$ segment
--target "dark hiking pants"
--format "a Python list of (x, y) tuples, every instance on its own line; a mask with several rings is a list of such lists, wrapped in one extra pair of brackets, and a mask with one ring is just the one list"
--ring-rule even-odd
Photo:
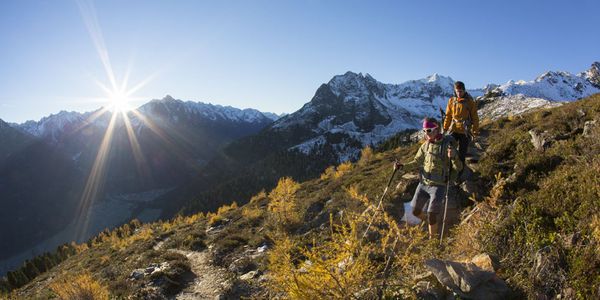
[(466, 134), (456, 133), (452, 133), (452, 137), (458, 142), (458, 151), (459, 157), (463, 163), (464, 164), (465, 163), (465, 159), (468, 149), (469, 143), (469, 139)]

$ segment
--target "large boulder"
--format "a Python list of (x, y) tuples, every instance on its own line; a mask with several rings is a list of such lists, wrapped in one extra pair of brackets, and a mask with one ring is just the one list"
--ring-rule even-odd
[(436, 259), (430, 259), (425, 262), (426, 266), (433, 274), (440, 283), (462, 298), (469, 299), (505, 299), (509, 292), (508, 286), (492, 271), (483, 270), (474, 263), (463, 263), (451, 261), (447, 261)]

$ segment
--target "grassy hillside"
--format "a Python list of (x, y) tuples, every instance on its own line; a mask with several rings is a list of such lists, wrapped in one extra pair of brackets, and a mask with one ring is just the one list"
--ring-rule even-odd
[[(503, 119), (483, 126), (485, 153), (474, 167), (481, 195), (474, 196), (481, 200), (464, 210), (462, 222), (442, 244), (428, 239), (421, 226), (407, 226), (399, 220), (398, 211), (404, 201), (409, 201), (416, 184), (416, 170), (403, 170), (397, 173), (382, 213), (375, 208), (391, 173), (393, 159), (410, 160), (419, 145), (414, 144), (379, 153), (366, 148), (360, 161), (329, 168), (317, 179), (300, 183), (284, 177), (274, 189), (258, 193), (248, 204), (224, 206), (215, 213), (180, 217), (170, 221), (143, 225), (133, 224), (105, 233), (77, 248), (77, 253), (5, 297), (48, 299), (75, 293), (94, 293), (101, 299), (109, 294), (113, 297), (149, 298), (187, 293), (211, 282), (219, 282), (220, 288), (203, 291), (209, 295), (218, 294), (233, 298), (244, 296), (260, 298), (284, 297), (295, 298), (416, 298), (419, 294), (419, 281), (428, 280), (424, 261), (431, 258), (465, 261), (480, 253), (488, 253), (495, 259), (497, 273), (511, 288), (510, 298), (551, 298), (555, 296), (584, 299), (600, 297), (600, 127), (584, 129), (586, 122), (600, 119), (600, 94), (561, 107)], [(529, 131), (547, 141), (539, 151), (534, 148)], [(206, 253), (210, 260), (197, 259)]]
[[(541, 295), (553, 296), (558, 294), (569, 295), (579, 298), (591, 298), (600, 296), (600, 175), (600, 128), (588, 126), (584, 133), (585, 121), (600, 120), (600, 94), (554, 109), (535, 112), (522, 117), (505, 118), (488, 126), (490, 146), (478, 167), (484, 182), (493, 182), (495, 175), (502, 178), (496, 182), (496, 192), (488, 210), (497, 215), (479, 216), (487, 221), (473, 229), (481, 231), (472, 240), (470, 251), (486, 251), (497, 256), (502, 263), (502, 276), (508, 280), (515, 290), (531, 298)], [(539, 133), (548, 141), (542, 150), (536, 150), (531, 142), (532, 136)]]

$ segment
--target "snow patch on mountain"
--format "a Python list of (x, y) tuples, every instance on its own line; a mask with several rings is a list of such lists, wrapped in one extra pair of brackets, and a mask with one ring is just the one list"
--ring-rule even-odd
[(510, 115), (519, 115), (535, 109), (556, 107), (561, 105), (565, 102), (552, 101), (544, 99), (531, 97), (527, 97), (521, 94), (513, 95), (500, 97), (484, 105), (478, 112), (480, 116), (493, 120)]
[(594, 78), (593, 72), (595, 64), (589, 71), (575, 75), (568, 72), (560, 72), (548, 71), (538, 77), (532, 81), (526, 81), (522, 80), (516, 81), (510, 81), (496, 88), (496, 91), (500, 91), (504, 95), (508, 96), (515, 95), (523, 95), (529, 98), (537, 98), (555, 101), (572, 101), (586, 97), (600, 92), (600, 88), (594, 85), (590, 80)]
[(85, 120), (89, 113), (84, 114), (72, 111), (73, 112), (61, 111), (56, 114), (52, 114), (37, 121), (30, 120), (16, 126), (17, 128), (37, 137), (47, 137), (56, 140), (63, 132), (75, 129), (78, 125)]
[(306, 155), (310, 154), (312, 150), (322, 146), (327, 142), (326, 138), (322, 135), (318, 135), (320, 136), (315, 137), (295, 146), (289, 148), (288, 150), (293, 151), (298, 151)]

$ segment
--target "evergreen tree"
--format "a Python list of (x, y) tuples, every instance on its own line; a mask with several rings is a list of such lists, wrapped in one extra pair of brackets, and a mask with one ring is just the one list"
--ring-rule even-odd
[(12, 288), (17, 288), (22, 286), (29, 282), (29, 278), (23, 273), (21, 269), (19, 269), (15, 271), (11, 271), (7, 273), (7, 277), (8, 281)]
[(40, 272), (34, 264), (32, 260), (27, 260), (24, 265), (23, 272), (27, 277), (30, 280), (34, 278), (38, 275), (40, 274)]

